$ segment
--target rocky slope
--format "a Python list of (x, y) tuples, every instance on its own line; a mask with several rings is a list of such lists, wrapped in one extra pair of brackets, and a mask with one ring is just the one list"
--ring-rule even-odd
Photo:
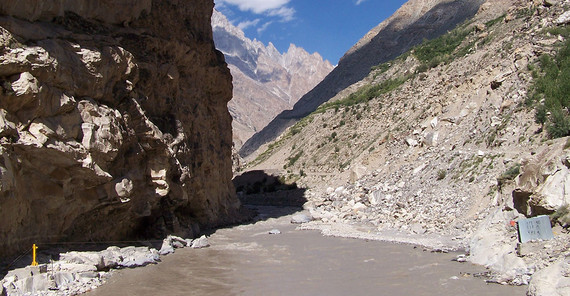
[(459, 1), (437, 0), (426, 1), (422, 0), (413, 0), (408, 2), (391, 17), (372, 30), (349, 51), (341, 59), (337, 67), (319, 84), (299, 100), (292, 110), (282, 112), (265, 128), (257, 133), (243, 145), (239, 152), (242, 157), (250, 160), (260, 152), (259, 147), (273, 140), (287, 128), (315, 110), (320, 105), (330, 99), (348, 86), (365, 78), (372, 66), (391, 60), (426, 39), (431, 39), (444, 33), (475, 14), (484, 0), (463, 0)]
[(333, 69), (332, 65), (317, 53), (310, 54), (303, 49), (292, 44), (286, 53), (282, 54), (270, 43), (266, 46), (261, 42), (247, 38), (241, 30), (231, 24), (223, 14), (215, 10), (212, 19), (212, 23), (216, 47), (224, 53), (233, 77), (233, 97), (228, 106), (233, 119), (234, 142), (237, 150), (255, 133), (262, 129), (277, 115), (284, 110), (291, 109), (299, 99), (321, 81)]
[(226, 106), (231, 97), (231, 77), (222, 54), (215, 50), (210, 22), (214, 1), (201, 0), (191, 1), (126, 0), (118, 1), (1, 1), (0, 6), (0, 169), (1, 180), (0, 201), (0, 256), (30, 248), (32, 243), (68, 241), (115, 240), (147, 236), (161, 236), (171, 232), (186, 236), (196, 235), (200, 227), (235, 221), (239, 205), (231, 181), (231, 119)]
[[(567, 295), (570, 284), (568, 214), (564, 207), (570, 204), (568, 192), (568, 138), (550, 139), (550, 125), (537, 123), (535, 116), (544, 100), (533, 101), (533, 84), (541, 74), (535, 70), (562, 49), (568, 47), (570, 12), (570, 1), (512, 1), (475, 2), (480, 7), (473, 17), (442, 37), (421, 45), (391, 61), (375, 66), (366, 77), (342, 90), (328, 102), (287, 130), (252, 164), (257, 169), (265, 169), (310, 188), (305, 206), (316, 220), (305, 228), (325, 229), (328, 233), (346, 235), (346, 228), (356, 237), (400, 240), (445, 248), (463, 248), (468, 252), (466, 260), (490, 267), (493, 281), (511, 284), (529, 284), (529, 295)], [(543, 214), (551, 215), (555, 239), (522, 244), (517, 243), (517, 230), (510, 222)]]

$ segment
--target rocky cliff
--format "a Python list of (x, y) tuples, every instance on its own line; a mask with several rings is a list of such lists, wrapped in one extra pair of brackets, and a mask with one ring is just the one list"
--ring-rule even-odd
[(297, 102), (292, 110), (287, 110), (281, 113), (263, 129), (250, 138), (239, 151), (240, 155), (247, 159), (253, 158), (260, 146), (278, 137), (285, 129), (312, 112), (320, 105), (328, 100), (350, 85), (363, 79), (370, 71), (371, 67), (390, 60), (398, 56), (426, 39), (431, 39), (440, 35), (453, 28), (458, 24), (474, 16), (484, 0), (459, 0), (455, 1), (443, 0), (411, 0), (396, 11), (394, 15), (373, 29), (342, 57), (337, 67), (320, 83)]
[(298, 100), (322, 80), (333, 69), (332, 65), (317, 53), (310, 54), (303, 49), (292, 44), (286, 53), (282, 54), (270, 43), (266, 46), (261, 42), (247, 38), (240, 29), (232, 25), (222, 13), (214, 11), (212, 22), (215, 43), (217, 48), (224, 53), (233, 77), (233, 98), (228, 105), (233, 121), (234, 142), (237, 149), (255, 133), (261, 130), (276, 116), (282, 111), (291, 109)]
[(45, 1), (28, 0), (24, 1), (1, 1), (0, 6), (0, 155), (0, 255), (6, 255), (38, 243), (69, 241), (114, 240), (163, 235), (171, 232), (189, 236), (195, 235), (200, 227), (235, 221), (239, 206), (231, 181), (231, 118), (226, 106), (232, 95), (231, 77), (222, 54), (215, 50), (210, 22), (214, 1), (203, 0), (183, 1), (172, 0), (70, 1), (57, 0)]

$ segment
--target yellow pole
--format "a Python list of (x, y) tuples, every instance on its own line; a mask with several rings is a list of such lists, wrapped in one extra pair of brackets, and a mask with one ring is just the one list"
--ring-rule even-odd
[(35, 245), (37, 244), (33, 244), (33, 260), (31, 264), (31, 266), (38, 266), (38, 264), (36, 260), (36, 249), (39, 248)]

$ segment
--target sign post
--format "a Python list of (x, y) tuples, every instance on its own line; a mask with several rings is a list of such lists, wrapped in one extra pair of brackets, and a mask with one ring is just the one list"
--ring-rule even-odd
[(551, 226), (549, 216), (543, 215), (527, 219), (521, 219), (517, 221), (518, 228), (519, 240), (522, 244), (533, 240), (549, 240), (554, 238)]
[(38, 266), (38, 262), (36, 260), (36, 251), (38, 247), (37, 248), (36, 244), (33, 244), (33, 260), (31, 264), (31, 266)]

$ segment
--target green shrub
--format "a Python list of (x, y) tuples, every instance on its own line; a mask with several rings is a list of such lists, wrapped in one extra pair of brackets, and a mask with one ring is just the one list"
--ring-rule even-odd
[(389, 79), (377, 84), (372, 84), (366, 85), (362, 87), (353, 93), (342, 99), (337, 101), (325, 103), (318, 108), (314, 113), (322, 113), (328, 109), (333, 108), (337, 110), (342, 106), (346, 107), (350, 107), (362, 103), (367, 102), (379, 96), (390, 92), (396, 89), (409, 79), (412, 76), (406, 76), (393, 79)]
[(485, 23), (486, 28), (487, 27), (491, 27), (496, 24), (501, 22), (505, 19), (506, 15), (504, 14), (494, 19), (489, 21)]
[(414, 54), (419, 61), (431, 68), (432, 68), (442, 63), (447, 63), (453, 59), (452, 53), (453, 53), (471, 31), (466, 29), (456, 29), (437, 38), (427, 41), (425, 41), (420, 45), (414, 49)]
[(378, 72), (383, 73), (385, 72), (391, 67), (391, 63), (387, 62), (385, 63), (384, 63), (371, 67), (371, 71), (380, 71)]
[(442, 180), (446, 177), (447, 171), (443, 169), (440, 169), (437, 173), (437, 181)]
[[(549, 137), (554, 138), (562, 137), (570, 135), (570, 116), (569, 112), (570, 108), (570, 41), (566, 41), (555, 56), (543, 55), (539, 58), (540, 70), (533, 70), (533, 76), (535, 79), (531, 89), (530, 95), (527, 99), (527, 105), (535, 104), (535, 121), (546, 126)], [(544, 99), (544, 103), (537, 103)]]
[(508, 181), (510, 180), (514, 180), (520, 173), (520, 169), (521, 165), (517, 163), (516, 163), (508, 169), (504, 173), (500, 175), (497, 179), (499, 186), (503, 185), (504, 184)]
[(294, 165), (299, 159), (303, 154), (305, 152), (301, 151), (295, 155), (288, 158), (287, 168), (288, 167), (290, 167)]
[(558, 222), (563, 226), (566, 227), (570, 224), (570, 210), (568, 205), (564, 205), (559, 208), (553, 213), (550, 216), (551, 223), (554, 225)]

